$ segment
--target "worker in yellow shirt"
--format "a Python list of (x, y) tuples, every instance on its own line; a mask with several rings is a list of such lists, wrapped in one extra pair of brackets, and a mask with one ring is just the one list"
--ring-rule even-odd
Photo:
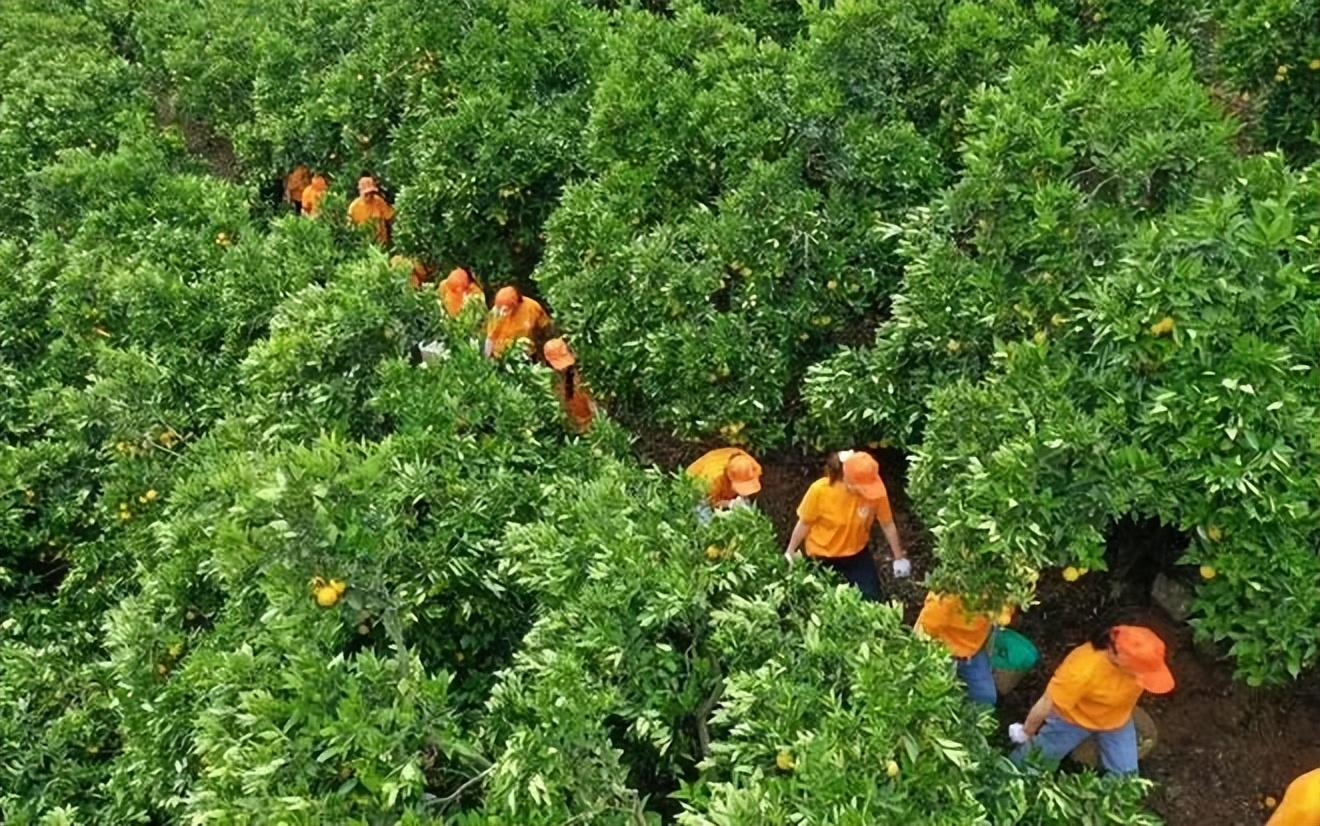
[(1289, 785), (1280, 804), (1265, 826), (1320, 826), (1320, 769), (1316, 769), (1298, 777)]
[(302, 214), (314, 218), (319, 213), (320, 205), (328, 190), (328, 181), (323, 175), (317, 174), (312, 176), (310, 182), (300, 190), (299, 198)]
[(563, 338), (553, 338), (545, 344), (543, 351), (546, 363), (556, 374), (555, 389), (569, 422), (576, 432), (583, 433), (590, 428), (596, 412), (596, 404), (582, 383), (578, 373), (576, 357)]
[(390, 223), (395, 215), (395, 209), (383, 198), (375, 178), (368, 175), (360, 178), (358, 182), (358, 197), (351, 202), (348, 208), (348, 217), (355, 226), (370, 226), (374, 233), (376, 241), (383, 246), (388, 245), (390, 237)]
[(534, 356), (540, 353), (541, 342), (547, 337), (550, 327), (550, 318), (538, 301), (521, 295), (514, 286), (506, 286), (499, 290), (494, 299), (488, 324), (486, 341), (483, 351), (487, 357), (499, 357), (517, 340), (527, 340), (530, 353)]
[(452, 270), (439, 284), (437, 290), (438, 301), (451, 318), (457, 318), (469, 301), (478, 301), (483, 307), (485, 303), (485, 295), (479, 283), (474, 280), (466, 269), (460, 267)]
[(1025, 741), (1012, 754), (1014, 762), (1022, 763), (1030, 753), (1038, 753), (1050, 762), (1058, 762), (1088, 738), (1095, 738), (1102, 766), (1111, 773), (1134, 776), (1138, 771), (1138, 740), (1132, 714), (1143, 691), (1160, 694), (1171, 692), (1176, 683), (1166, 663), (1166, 648), (1159, 636), (1146, 627), (1122, 625), (1106, 628), (1091, 641), (1073, 650), (1056, 670), (1041, 699), (1031, 708), (1024, 725)]
[(918, 630), (943, 643), (953, 656), (958, 676), (966, 685), (970, 699), (974, 702), (992, 706), (998, 702), (990, 656), (990, 643), (995, 625), (1007, 625), (1012, 616), (1012, 606), (1004, 606), (997, 615), (968, 611), (960, 597), (952, 594), (940, 595), (932, 592), (928, 594), (915, 626)]
[(799, 548), (805, 547), (807, 556), (834, 570), (861, 590), (866, 599), (879, 601), (881, 597), (875, 563), (869, 550), (872, 529), (878, 522), (893, 555), (893, 575), (901, 578), (910, 575), (911, 568), (894, 524), (885, 486), (879, 475), (876, 460), (865, 452), (846, 451), (829, 456), (826, 466), (826, 476), (811, 485), (798, 508), (798, 520), (785, 551), (785, 557), (791, 565), (798, 557)]
[(697, 510), (703, 522), (708, 520), (715, 510), (721, 510), (745, 502), (761, 490), (762, 469), (758, 462), (743, 449), (734, 447), (712, 449), (700, 457), (686, 469), (687, 475), (699, 481), (707, 489), (707, 501)]

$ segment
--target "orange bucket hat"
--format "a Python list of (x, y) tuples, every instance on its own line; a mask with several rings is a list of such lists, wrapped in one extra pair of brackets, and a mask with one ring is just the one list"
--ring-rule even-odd
[(563, 338), (555, 338), (546, 342), (543, 349), (544, 355), (548, 364), (554, 369), (558, 371), (566, 370), (576, 364), (575, 356)]
[(447, 288), (455, 290), (461, 290), (466, 288), (471, 282), (471, 276), (464, 268), (459, 267), (452, 270), (442, 282)]
[(843, 462), (843, 477), (848, 484), (859, 489), (862, 495), (868, 499), (878, 499), (886, 496), (886, 489), (879, 475), (877, 462), (872, 456), (864, 452), (855, 452)]
[(738, 453), (731, 458), (726, 468), (726, 474), (732, 488), (739, 496), (753, 496), (761, 490), (761, 480), (762, 468), (753, 457), (745, 453)]
[(363, 176), (358, 181), (357, 186), (359, 195), (364, 197), (369, 194), (375, 193), (379, 193), (379, 189), (376, 180), (371, 176)]
[(1131, 672), (1143, 689), (1155, 694), (1163, 694), (1173, 691), (1175, 680), (1166, 663), (1166, 647), (1162, 639), (1151, 630), (1144, 626), (1115, 626), (1111, 637), (1117, 662), (1124, 669)]

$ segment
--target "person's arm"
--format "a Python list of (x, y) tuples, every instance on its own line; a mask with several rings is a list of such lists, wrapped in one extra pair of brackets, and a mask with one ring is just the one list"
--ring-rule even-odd
[(905, 552), (902, 546), (900, 538), (894, 522), (891, 520), (880, 524), (881, 530), (895, 560), (901, 560), (906, 558)]
[(1040, 698), (1028, 713), (1024, 726), (1025, 732), (1028, 737), (1035, 737), (1053, 709), (1053, 704), (1047, 691)]
[(794, 528), (785, 551), (785, 557), (790, 565), (799, 557), (798, 551), (808, 532), (808, 524), (799, 518)]

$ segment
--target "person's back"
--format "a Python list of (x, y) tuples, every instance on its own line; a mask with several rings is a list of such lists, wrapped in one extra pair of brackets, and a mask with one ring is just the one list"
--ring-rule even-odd
[(328, 182), (324, 176), (318, 174), (312, 177), (309, 183), (302, 190), (299, 197), (303, 214), (313, 218), (319, 213), (320, 205), (328, 190)]
[(1282, 801), (1268, 822), (1266, 826), (1320, 826), (1320, 768), (1297, 777), (1288, 787)]

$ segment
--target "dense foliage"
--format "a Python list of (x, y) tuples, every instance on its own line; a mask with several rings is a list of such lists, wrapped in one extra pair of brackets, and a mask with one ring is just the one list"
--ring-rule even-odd
[[(624, 429), (604, 417), (585, 437), (569, 435), (544, 368), (479, 357), (476, 312), (452, 320), (338, 217), (358, 173), (375, 171), (399, 207), (400, 251), (543, 292), (611, 411), (682, 434), (754, 443), (896, 441), (913, 451), (915, 503), (936, 534), (937, 582), (1024, 598), (1044, 565), (1101, 566), (1104, 530), (1122, 515), (1158, 518), (1197, 537), (1187, 557), (1220, 571), (1201, 591), (1201, 628), (1229, 642), (1250, 680), (1293, 676), (1317, 660), (1317, 246), (1320, 202), (1312, 142), (1320, 62), (1315, 7), (1300, 4), (848, 0), (844, 3), (284, 0), (12, 0), (0, 7), (0, 644), (0, 812), (11, 823), (1144, 823), (1141, 782), (1021, 773), (1002, 757), (990, 717), (964, 705), (943, 652), (912, 637), (893, 607), (871, 605), (807, 569), (784, 574), (768, 519), (745, 510), (699, 525), (691, 486), (636, 464)], [(271, 195), (295, 162), (331, 174), (323, 221), (284, 215)], [(438, 340), (444, 355), (423, 367), (408, 358), (417, 341)]]

